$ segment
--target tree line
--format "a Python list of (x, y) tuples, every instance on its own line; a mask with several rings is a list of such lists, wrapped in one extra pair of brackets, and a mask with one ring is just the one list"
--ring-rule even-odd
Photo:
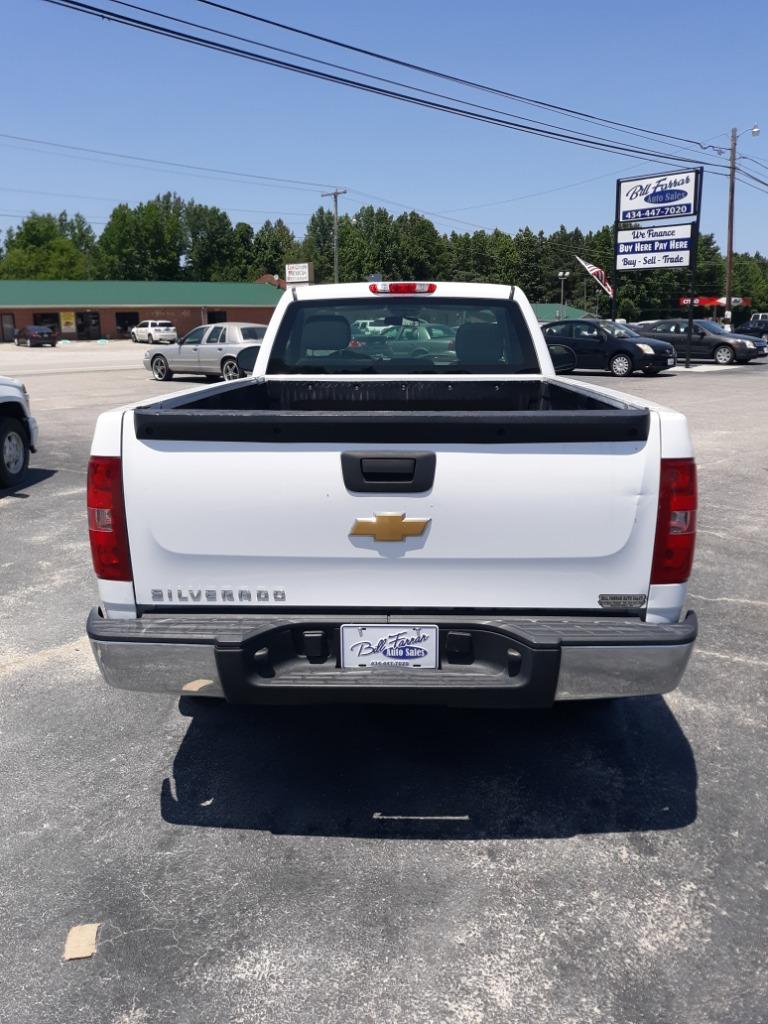
[[(9, 229), (0, 250), (0, 279), (60, 279), (252, 281), (264, 274), (283, 276), (286, 262), (313, 261), (317, 283), (333, 280), (333, 218), (330, 211), (319, 207), (310, 217), (303, 236), (299, 239), (282, 219), (266, 220), (258, 229), (245, 222), (233, 223), (225, 211), (168, 193), (136, 205), (118, 204), (98, 237), (83, 214), (31, 214), (16, 228)], [(610, 225), (589, 232), (562, 227), (549, 234), (526, 227), (512, 234), (501, 230), (441, 233), (429, 219), (413, 211), (395, 216), (386, 209), (363, 206), (357, 213), (339, 218), (339, 265), (341, 281), (361, 280), (377, 272), (387, 279), (439, 279), (519, 284), (533, 302), (558, 302), (560, 297), (559, 271), (571, 271), (565, 283), (566, 302), (607, 316), (611, 302), (575, 261), (577, 255), (611, 273), (613, 242)], [(654, 270), (620, 275), (617, 314), (631, 320), (674, 314), (689, 287), (687, 270)], [(751, 297), (754, 309), (768, 309), (768, 259), (759, 253), (735, 255), (733, 294)], [(724, 293), (725, 261), (712, 234), (703, 234), (698, 243), (697, 294), (720, 296)]]

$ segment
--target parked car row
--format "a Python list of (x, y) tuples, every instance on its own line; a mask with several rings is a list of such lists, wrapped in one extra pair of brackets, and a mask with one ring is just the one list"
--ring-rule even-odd
[[(683, 318), (623, 325), (609, 320), (587, 319), (550, 322), (541, 326), (547, 343), (563, 344), (573, 349), (577, 360), (577, 369), (608, 371), (615, 376), (626, 377), (639, 370), (650, 377), (675, 366), (679, 360), (687, 358), (688, 342), (688, 320)], [(694, 320), (691, 344), (691, 359), (712, 359), (719, 365), (744, 364), (767, 355), (768, 346), (763, 338), (753, 338), (729, 332), (713, 321)]]
[(760, 337), (763, 341), (768, 342), (768, 313), (753, 313), (750, 320), (740, 325), (737, 333), (744, 336), (755, 337)]
[[(691, 343), (691, 357), (695, 359), (712, 359), (720, 365), (729, 365), (735, 363), (746, 363), (766, 355), (766, 342), (761, 338), (754, 338), (727, 330), (714, 321), (695, 319), (693, 323)], [(679, 356), (686, 356), (688, 344), (688, 318), (676, 318), (667, 320), (659, 320), (633, 325), (635, 330), (644, 337), (667, 341), (674, 346)]]
[(249, 323), (230, 322), (225, 324), (202, 325), (191, 330), (179, 341), (162, 344), (154, 341), (144, 354), (144, 365), (158, 381), (169, 381), (175, 373), (190, 375), (202, 375), (213, 380), (236, 380), (240, 375), (236, 357), (244, 347), (260, 345), (266, 331), (266, 325)]
[(577, 369), (606, 370), (619, 377), (627, 377), (637, 369), (650, 377), (676, 365), (677, 359), (674, 347), (666, 342), (648, 340), (632, 329), (608, 320), (586, 320), (555, 321), (542, 327), (547, 343), (563, 344), (573, 349), (576, 355)]

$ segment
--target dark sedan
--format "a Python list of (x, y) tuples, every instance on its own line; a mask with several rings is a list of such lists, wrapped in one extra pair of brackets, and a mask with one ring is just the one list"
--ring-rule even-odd
[[(693, 320), (693, 329), (691, 345), (691, 357), (695, 359), (712, 359), (719, 365), (725, 366), (735, 363), (743, 364), (766, 355), (766, 345), (762, 339), (751, 338), (727, 331), (714, 321), (702, 320)], [(646, 339), (664, 340), (674, 346), (679, 358), (686, 357), (688, 321), (686, 318), (676, 318), (638, 326), (637, 330)]]
[(736, 333), (742, 336), (746, 336), (752, 338), (758, 338), (768, 343), (768, 314), (762, 313), (753, 315), (751, 319), (739, 325)]
[(56, 346), (58, 339), (56, 332), (51, 327), (32, 325), (28, 325), (18, 329), (15, 334), (14, 342), (17, 346), (34, 347), (41, 347), (45, 345)]
[(645, 375), (652, 376), (676, 365), (675, 348), (665, 341), (653, 341), (620, 324), (607, 320), (570, 320), (553, 322), (543, 325), (542, 330), (548, 343), (561, 343), (573, 349), (576, 355), (576, 369), (608, 370), (615, 376), (623, 377), (631, 375), (635, 370), (641, 370)]

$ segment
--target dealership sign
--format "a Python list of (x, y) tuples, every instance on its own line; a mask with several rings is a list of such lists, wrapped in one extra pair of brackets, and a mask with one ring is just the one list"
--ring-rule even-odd
[(617, 231), (616, 252), (616, 266), (618, 270), (670, 269), (677, 269), (690, 266), (692, 224), (682, 224), (621, 230)]
[(641, 178), (623, 179), (618, 182), (617, 207), (617, 221), (622, 223), (649, 220), (656, 221), (697, 216), (698, 210), (698, 170), (684, 170)]

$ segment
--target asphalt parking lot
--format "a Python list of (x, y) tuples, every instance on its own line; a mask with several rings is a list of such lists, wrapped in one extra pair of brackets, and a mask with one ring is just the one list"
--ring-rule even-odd
[[(766, 685), (768, 681), (768, 365), (682, 372), (618, 382), (605, 375), (583, 378), (655, 399), (689, 415), (700, 469), (699, 539), (690, 603), (700, 613), (700, 639), (682, 687), (670, 696), (523, 713), (371, 708), (247, 709), (108, 690), (97, 673), (84, 633), (85, 617), (96, 600), (84, 518), (86, 461), (96, 414), (124, 402), (191, 386), (191, 379), (159, 385), (141, 368), (142, 347), (121, 343), (25, 350), (0, 345), (0, 373), (25, 379), (42, 434), (28, 485), (15, 493), (0, 492), (0, 700), (3, 825), (0, 918), (2, 1017), (17, 1024), (133, 1024), (262, 1022), (272, 1024), (478, 1024), (488, 1022), (551, 1024), (763, 1024), (768, 1018), (766, 836)], [(96, 954), (87, 960), (62, 960), (68, 929), (86, 922), (100, 923)]]

